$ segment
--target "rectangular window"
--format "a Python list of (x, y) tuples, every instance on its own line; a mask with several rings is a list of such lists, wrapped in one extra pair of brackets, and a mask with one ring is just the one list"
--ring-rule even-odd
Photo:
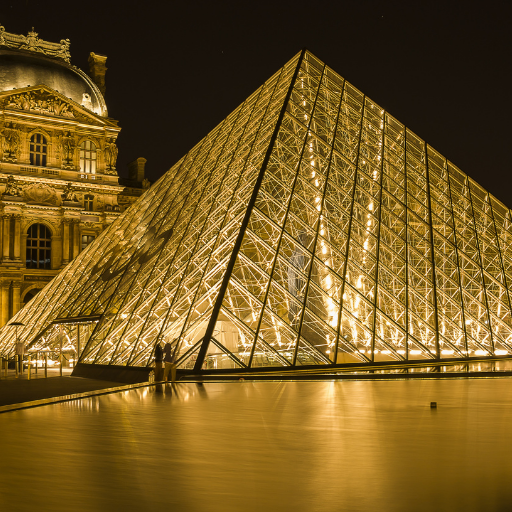
[(86, 194), (84, 197), (84, 209), (87, 211), (93, 211), (94, 196)]
[(30, 140), (30, 161), (31, 165), (39, 166), (43, 166), (43, 167), (47, 165), (47, 142), (45, 138), (40, 134), (34, 134)]
[(90, 235), (82, 235), (81, 251), (82, 250), (84, 250), (88, 245), (94, 241), (95, 237), (96, 236)]
[(83, 142), (80, 146), (80, 171), (83, 172), (92, 174), (96, 173), (97, 153), (95, 144), (88, 140)]

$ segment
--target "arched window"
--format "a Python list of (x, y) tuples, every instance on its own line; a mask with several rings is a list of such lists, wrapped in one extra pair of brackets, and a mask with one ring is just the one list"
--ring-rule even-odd
[(37, 289), (29, 290), (31, 291), (27, 292), (23, 299), (23, 304), (25, 305), (36, 295), (42, 290), (38, 288)]
[(37, 166), (47, 166), (47, 142), (45, 137), (41, 133), (37, 133), (32, 135), (30, 139), (30, 164)]
[(44, 224), (34, 224), (29, 227), (27, 234), (26, 259), (26, 268), (51, 269), (51, 232)]
[(80, 171), (87, 173), (95, 173), (96, 171), (97, 153), (95, 144), (91, 140), (86, 140), (81, 143), (80, 148)]

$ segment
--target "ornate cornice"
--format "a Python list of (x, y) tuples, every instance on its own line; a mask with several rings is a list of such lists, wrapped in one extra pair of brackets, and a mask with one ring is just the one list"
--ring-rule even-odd
[(27, 36), (6, 32), (4, 27), (0, 25), (0, 46), (4, 46), (11, 48), (24, 50), (41, 53), (47, 56), (61, 59), (68, 63), (70, 62), (70, 43), (69, 39), (64, 39), (57, 43), (51, 42), (38, 38), (38, 33), (34, 32), (34, 28), (28, 32)]

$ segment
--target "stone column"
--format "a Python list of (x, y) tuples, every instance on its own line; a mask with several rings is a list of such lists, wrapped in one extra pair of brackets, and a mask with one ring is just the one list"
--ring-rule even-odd
[(51, 268), (56, 269), (60, 268), (62, 263), (62, 251), (63, 253), (62, 244), (62, 235), (52, 235), (52, 244), (51, 257), (52, 261)]
[(77, 257), (80, 251), (80, 235), (79, 222), (75, 222), (73, 225), (73, 258)]
[(13, 316), (20, 310), (20, 306), (21, 294), (20, 292), (21, 288), (21, 283), (19, 282), (13, 282)]
[(15, 215), (15, 221), (14, 244), (14, 259), (18, 261), (20, 260), (21, 240), (21, 215)]
[(2, 326), (8, 322), (9, 318), (9, 282), (1, 282), (1, 317), (0, 321)]
[(21, 234), (21, 260), (24, 264), (26, 261), (26, 253), (27, 243), (27, 239), (28, 235), (26, 230), (25, 232)]
[(63, 242), (62, 247), (63, 245), (62, 265), (64, 266), (68, 264), (69, 262), (69, 250), (70, 246), (69, 231), (69, 221), (65, 220), (63, 222)]
[(10, 223), (10, 216), (8, 215), (4, 215), (3, 220), (3, 249), (2, 254), (4, 262), (5, 261), (9, 260), (9, 245)]

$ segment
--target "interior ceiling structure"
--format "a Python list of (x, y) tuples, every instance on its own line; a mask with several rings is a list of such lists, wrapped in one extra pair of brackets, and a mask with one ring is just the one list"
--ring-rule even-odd
[[(17, 336), (35, 350), (53, 348), (64, 339), (79, 352), (81, 364), (151, 366), (156, 342), (172, 343), (179, 369), (196, 369), (322, 367), (335, 364), (481, 358), (512, 355), (512, 330), (509, 282), (512, 278), (512, 228), (510, 210), (408, 129), (310, 53), (305, 50), (294, 57), (187, 154), (12, 319), (22, 323)], [(7, 325), (0, 333), (0, 352), (13, 354), (16, 332)]]

